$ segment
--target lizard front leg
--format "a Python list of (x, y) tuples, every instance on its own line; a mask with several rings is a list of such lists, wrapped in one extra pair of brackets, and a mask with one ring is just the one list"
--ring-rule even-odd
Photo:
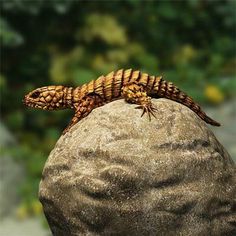
[(127, 102), (132, 103), (140, 105), (135, 108), (140, 109), (144, 110), (143, 111), (141, 115), (141, 118), (146, 112), (148, 115), (150, 121), (151, 119), (151, 115), (155, 117), (156, 117), (154, 113), (157, 110), (153, 105), (151, 101), (151, 97), (147, 96), (147, 93), (142, 85), (136, 84), (138, 83), (133, 82), (123, 86), (122, 89), (122, 95)]
[(99, 95), (93, 94), (95, 95), (87, 95), (82, 99), (79, 101), (78, 105), (75, 105), (75, 112), (74, 116), (69, 124), (63, 132), (64, 135), (72, 126), (73, 126), (80, 120), (88, 115), (93, 109), (102, 105), (103, 105), (101, 97)]

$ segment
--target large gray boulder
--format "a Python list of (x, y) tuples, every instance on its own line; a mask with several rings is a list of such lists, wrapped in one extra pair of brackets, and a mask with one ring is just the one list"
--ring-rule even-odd
[(52, 151), (44, 168), (39, 194), (50, 227), (54, 235), (171, 235), (236, 235), (236, 181), (235, 164), (207, 126), (198, 116), (185, 106), (165, 99), (152, 99), (159, 111), (150, 123), (146, 116), (140, 119), (141, 111), (133, 108), (137, 105), (126, 104), (123, 100), (115, 101), (95, 110), (71, 129), (67, 134), (61, 137)]

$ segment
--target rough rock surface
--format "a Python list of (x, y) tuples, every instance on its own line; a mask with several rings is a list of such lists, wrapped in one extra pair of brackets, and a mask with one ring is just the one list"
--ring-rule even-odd
[(183, 105), (164, 99), (153, 100), (159, 111), (150, 123), (146, 116), (140, 119), (141, 111), (133, 108), (137, 105), (126, 104), (123, 100), (115, 101), (95, 110), (71, 129), (67, 134), (59, 139), (45, 166), (40, 187), (39, 196), (51, 229), (54, 235), (189, 235), (236, 235), (236, 180), (235, 165), (229, 155), (215, 137), (204, 122), (194, 113)]

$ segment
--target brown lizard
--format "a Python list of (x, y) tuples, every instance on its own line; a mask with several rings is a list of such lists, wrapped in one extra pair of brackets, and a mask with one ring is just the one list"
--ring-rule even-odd
[(115, 100), (123, 98), (129, 103), (134, 103), (139, 106), (135, 107), (143, 110), (142, 117), (146, 112), (151, 120), (151, 115), (155, 117), (155, 113), (156, 109), (151, 102), (151, 98), (167, 98), (180, 103), (188, 107), (198, 115), (205, 122), (215, 126), (220, 126), (220, 124), (209, 117), (203, 112), (198, 104), (193, 101), (193, 99), (183, 92), (178, 89), (173, 83), (165, 81), (161, 76), (157, 77), (129, 69), (127, 70), (121, 69), (115, 72), (112, 72), (105, 76), (101, 76), (97, 79), (83, 85), (75, 88), (63, 86), (49, 86), (38, 88), (34, 90), (25, 96), (23, 101), (27, 106), (46, 110), (53, 110), (70, 108), (75, 110), (75, 114), (70, 123), (63, 133), (65, 133), (75, 124), (84, 117), (88, 115), (93, 109)]

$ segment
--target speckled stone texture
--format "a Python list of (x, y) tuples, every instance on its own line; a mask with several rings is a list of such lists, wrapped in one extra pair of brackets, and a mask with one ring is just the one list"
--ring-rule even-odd
[(164, 99), (152, 100), (158, 109), (156, 116), (150, 123), (146, 115), (140, 119), (141, 111), (133, 108), (137, 105), (128, 104), (121, 100), (116, 101), (96, 109), (87, 117), (82, 120), (65, 135), (60, 138), (45, 164), (39, 194), (50, 227), (54, 235), (162, 235), (236, 235), (236, 167), (229, 155), (218, 141), (204, 122), (188, 108), (175, 102)]

